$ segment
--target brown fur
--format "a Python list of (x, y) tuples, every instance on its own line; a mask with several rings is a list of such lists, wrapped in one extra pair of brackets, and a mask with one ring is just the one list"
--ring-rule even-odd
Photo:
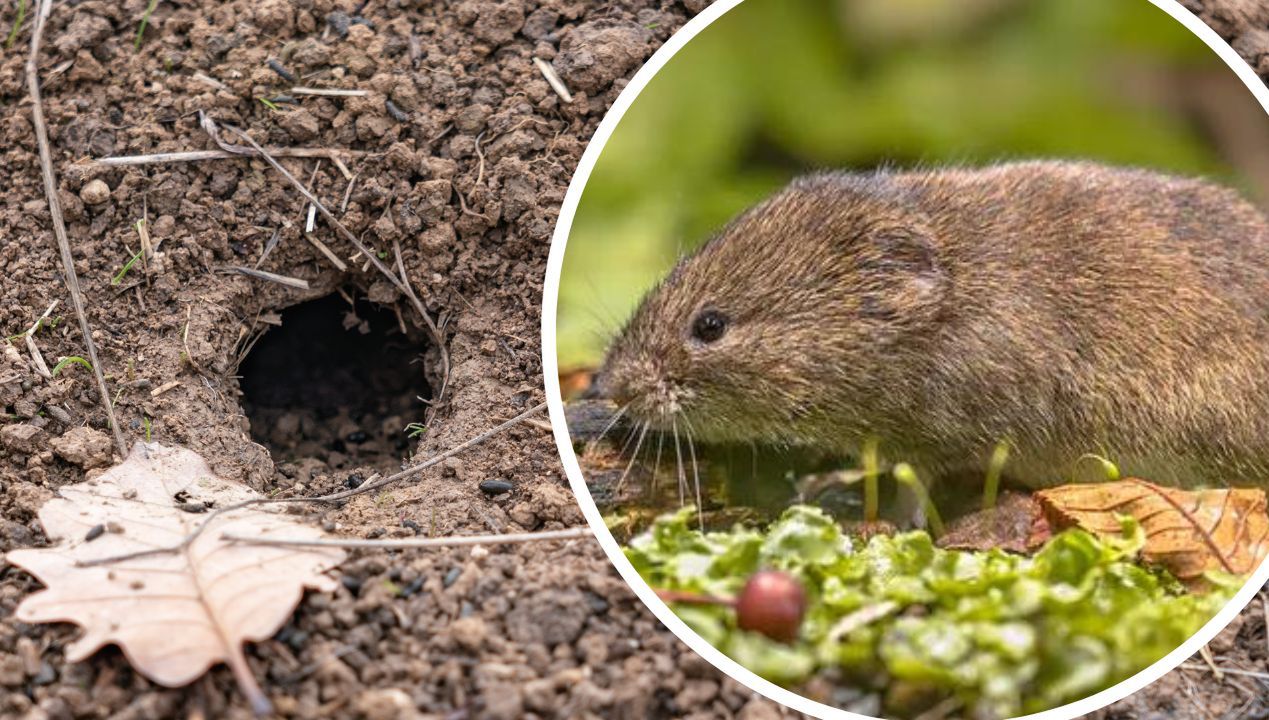
[[(1167, 482), (1269, 481), (1269, 226), (1264, 215), (1234, 192), (1203, 181), (1083, 163), (1025, 162), (984, 168), (858, 175), (833, 173), (803, 177), (737, 218), (652, 290), (610, 347), (598, 388), (656, 427), (691, 432), (697, 440), (753, 441), (850, 451), (865, 437), (877, 437), (888, 460), (916, 462), (937, 476), (978, 470), (999, 440), (1012, 444), (1009, 475), (1032, 486), (1060, 481), (1084, 452), (1105, 453), (1128, 472)], [(708, 306), (731, 319), (724, 336), (709, 345), (691, 337), (693, 319)]]

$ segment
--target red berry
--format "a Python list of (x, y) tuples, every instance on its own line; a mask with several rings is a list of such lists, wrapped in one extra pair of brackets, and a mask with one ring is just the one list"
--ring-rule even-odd
[(778, 571), (767, 570), (755, 573), (748, 580), (736, 600), (735, 607), (738, 626), (742, 629), (757, 632), (775, 640), (788, 643), (795, 641), (799, 635), (800, 625), (806, 610), (806, 597), (804, 589), (798, 580), (789, 574)]

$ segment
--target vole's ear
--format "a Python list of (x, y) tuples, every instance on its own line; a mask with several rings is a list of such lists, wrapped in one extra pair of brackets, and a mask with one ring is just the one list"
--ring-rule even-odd
[(864, 297), (861, 307), (864, 314), (882, 320), (896, 320), (915, 319), (937, 306), (946, 292), (948, 276), (937, 245), (928, 233), (918, 228), (880, 228), (868, 238), (860, 265), (866, 279)]

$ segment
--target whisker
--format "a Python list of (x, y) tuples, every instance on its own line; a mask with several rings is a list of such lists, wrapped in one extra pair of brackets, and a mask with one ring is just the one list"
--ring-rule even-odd
[(640, 452), (649, 427), (649, 422), (646, 421), (642, 423), (637, 442), (633, 453), (616, 487), (619, 492), (622, 489), (633, 466), (638, 458)]
[(685, 506), (686, 501), (686, 478), (677, 425), (677, 417), (672, 419), (672, 428), (674, 437), (679, 496), (679, 507)]
[(701, 530), (704, 531), (703, 512), (702, 490), (699, 473), (699, 467), (696, 456), (693, 437), (691, 431), (692, 427), (690, 421), (685, 416), (685, 431), (692, 465), (693, 475), (693, 480), (695, 491), (695, 500), (698, 512), (698, 524)]
[(658, 488), (658, 473), (661, 460), (662, 452), (664, 441), (664, 432), (657, 432), (657, 449), (650, 483), (651, 497), (655, 502)]
[(620, 407), (597, 437), (588, 442), (583, 452), (584, 457), (592, 454), (597, 446), (601, 442), (608, 432), (612, 430), (630, 406), (628, 403)]

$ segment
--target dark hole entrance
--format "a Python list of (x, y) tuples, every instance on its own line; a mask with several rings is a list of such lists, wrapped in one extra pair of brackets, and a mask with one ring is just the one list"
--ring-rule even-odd
[(285, 474), (285, 462), (305, 466), (305, 482), (314, 473), (347, 471), (368, 465), (381, 472), (398, 470), (407, 452), (414, 423), (422, 423), (431, 392), (423, 362), (428, 346), (422, 335), (412, 329), (404, 335), (396, 312), (361, 299), (353, 307), (338, 293), (288, 308), (281, 313), (281, 325), (265, 332), (240, 366), (242, 402), (254, 439), (266, 447)]

